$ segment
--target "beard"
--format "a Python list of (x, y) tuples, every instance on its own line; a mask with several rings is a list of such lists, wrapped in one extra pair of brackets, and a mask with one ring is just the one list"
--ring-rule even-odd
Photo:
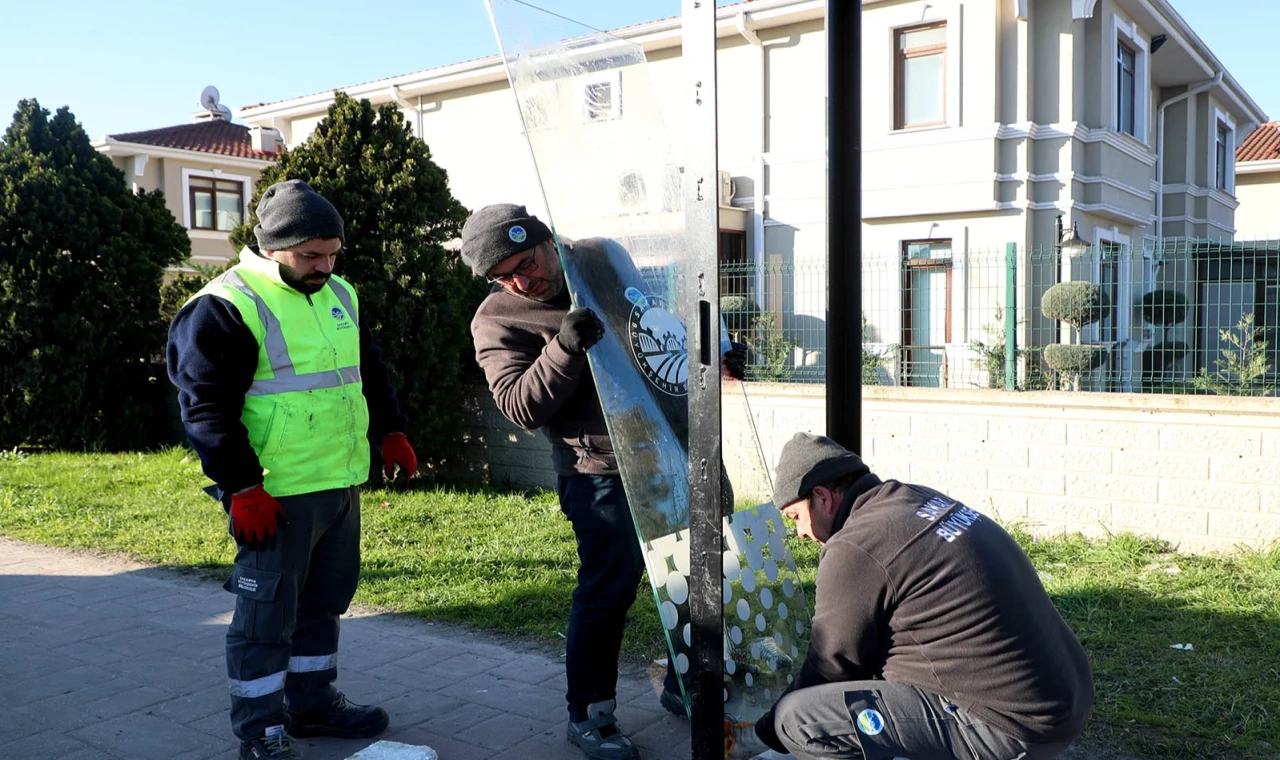
[(285, 284), (307, 296), (318, 292), (327, 284), (330, 274), (318, 272), (312, 272), (305, 276), (294, 267), (278, 262), (281, 279)]
[(538, 293), (536, 297), (528, 296), (531, 300), (546, 302), (556, 299), (565, 291), (567, 286), (559, 257), (553, 249), (546, 255), (543, 268), (546, 275), (542, 280), (544, 284), (541, 288), (543, 292)]

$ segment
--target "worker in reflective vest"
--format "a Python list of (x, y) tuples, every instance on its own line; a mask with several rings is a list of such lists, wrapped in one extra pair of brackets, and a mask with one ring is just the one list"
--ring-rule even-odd
[(239, 547), (226, 589), (238, 596), (226, 643), (233, 733), (241, 740), (239, 758), (299, 758), (294, 736), (371, 737), (387, 729), (388, 715), (380, 707), (356, 705), (335, 689), (340, 615), (348, 609), (359, 579), (360, 488), (371, 469), (369, 435), (380, 441), (384, 474), (392, 477), (397, 466), (411, 478), (417, 468), (416, 456), (403, 433), (405, 425), (380, 354), (362, 324), (355, 288), (331, 273), (344, 241), (343, 222), (335, 207), (300, 180), (289, 180), (268, 187), (256, 208), (260, 222), (254, 229), (261, 253), (244, 248), (237, 265), (209, 283), (183, 306), (170, 328), (167, 355), (169, 378), (177, 386), (185, 430), (229, 515), (229, 529)]

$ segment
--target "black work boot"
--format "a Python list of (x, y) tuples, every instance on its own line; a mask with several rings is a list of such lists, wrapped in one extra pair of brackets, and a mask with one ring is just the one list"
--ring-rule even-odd
[(290, 712), (290, 731), (297, 737), (369, 738), (379, 735), (388, 728), (389, 715), (381, 707), (358, 705), (351, 702), (339, 692), (334, 702), (326, 707), (304, 712)]
[(286, 731), (283, 725), (267, 727), (263, 735), (250, 741), (242, 741), (239, 750), (239, 760), (299, 760), (303, 757), (301, 751), (294, 746), (294, 739)]

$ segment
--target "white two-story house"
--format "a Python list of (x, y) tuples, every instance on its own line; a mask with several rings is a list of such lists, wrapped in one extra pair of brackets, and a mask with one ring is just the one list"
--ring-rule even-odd
[[(872, 349), (894, 354), (884, 377), (900, 383), (968, 387), (981, 375), (971, 342), (988, 338), (996, 307), (1005, 304), (1006, 249), (1013, 244), (1020, 347), (1058, 341), (1062, 333), (1037, 313), (1039, 294), (1061, 279), (1092, 279), (1120, 306), (1083, 339), (1113, 344), (1111, 389), (1126, 390), (1148, 338), (1133, 303), (1175, 269), (1148, 252), (1160, 239), (1215, 240), (1235, 234), (1235, 147), (1266, 116), (1167, 0), (863, 0), (863, 233), (865, 337)], [(826, 303), (826, 44), (822, 0), (755, 0), (718, 8), (719, 163), (728, 177), (722, 197), (722, 259), (757, 264), (756, 275), (725, 285), (755, 299), (795, 348), (791, 359), (796, 379), (822, 377)], [(544, 211), (520, 119), (500, 58), (493, 56), (340, 89), (355, 97), (397, 103), (449, 175), (454, 194), (469, 207), (510, 200)], [(612, 32), (641, 46), (675, 156), (681, 155), (685, 129), (680, 19), (673, 17)], [(241, 109), (245, 124), (277, 129), (291, 146), (306, 140), (333, 99), (328, 92)], [(632, 101), (625, 78), (581, 82), (583, 101), (604, 99), (619, 107), (582, 109), (588, 118), (625, 118)], [(1060, 224), (1088, 245), (1082, 255), (1059, 252)], [(616, 165), (599, 168), (618, 177), (619, 204), (628, 191), (625, 150)]]

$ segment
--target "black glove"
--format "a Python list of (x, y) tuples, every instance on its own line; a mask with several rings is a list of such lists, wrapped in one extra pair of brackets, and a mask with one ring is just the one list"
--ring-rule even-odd
[(567, 352), (574, 355), (582, 355), (602, 338), (604, 333), (604, 324), (592, 310), (584, 307), (570, 311), (563, 319), (558, 334), (558, 340)]
[(748, 356), (748, 347), (740, 343), (731, 343), (732, 348), (723, 355), (722, 359), (725, 372), (732, 378), (740, 381), (745, 379), (745, 375)]

